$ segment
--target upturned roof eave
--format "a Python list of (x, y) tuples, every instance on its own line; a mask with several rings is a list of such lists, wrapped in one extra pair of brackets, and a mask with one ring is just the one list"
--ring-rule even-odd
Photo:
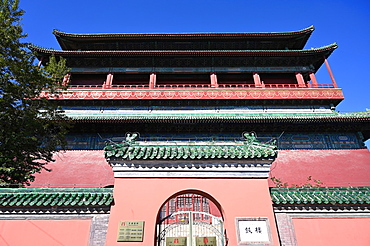
[(285, 38), (291, 36), (291, 37), (309, 35), (314, 31), (314, 26), (310, 26), (299, 31), (281, 32), (236, 32), (212, 33), (214, 32), (204, 33), (201, 32), (197, 33), (115, 33), (81, 34), (76, 34), (64, 32), (54, 29), (53, 32), (57, 39), (63, 38), (64, 39), (83, 39), (87, 40), (126, 39), (143, 39), (147, 40), (149, 38), (156, 39), (183, 38), (221, 38), (233, 38), (237, 37), (246, 38), (251, 38), (272, 37), (279, 38), (283, 37)]
[(294, 56), (317, 55), (321, 53), (323, 56), (327, 57), (339, 46), (335, 43), (329, 45), (317, 48), (313, 48), (308, 50), (129, 50), (131, 51), (123, 50), (119, 51), (115, 50), (87, 51), (61, 50), (57, 50), (44, 48), (32, 45), (30, 49), (37, 53), (40, 56), (48, 56), (53, 55), (65, 57), (93, 57), (116, 56), (186, 56), (256, 56), (276, 57), (283, 56)]
[(110, 42), (118, 42), (122, 43), (129, 42), (159, 42), (163, 41), (167, 42), (176, 41), (186, 41), (184, 42), (193, 41), (197, 42), (208, 41), (214, 42), (223, 41), (221, 42), (238, 40), (243, 41), (268, 41), (273, 42), (277, 45), (282, 45), (291, 49), (303, 49), (315, 28), (311, 26), (301, 30), (288, 32), (257, 32), (243, 33), (239, 32), (213, 33), (212, 32), (206, 33), (115, 33), (107, 34), (109, 33), (87, 34), (75, 34), (63, 32), (56, 30), (52, 31), (63, 50), (72, 50), (79, 49), (75, 46), (90, 44), (96, 42), (100, 43), (103, 42), (109, 43)]

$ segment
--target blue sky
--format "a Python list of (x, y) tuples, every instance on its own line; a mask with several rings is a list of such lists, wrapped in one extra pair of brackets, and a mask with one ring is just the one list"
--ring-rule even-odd
[[(336, 109), (342, 112), (364, 111), (370, 107), (370, 82), (366, 75), (370, 68), (370, 0), (335, 0), (331, 1), (321, 0), (302, 1), (294, 0), (265, 1), (261, 0), (172, 0), (159, 0), (155, 1), (141, 0), (130, 1), (124, 0), (84, 0), (21, 0), (20, 7), (26, 11), (22, 21), (24, 32), (28, 34), (27, 41), (46, 48), (60, 49), (52, 33), (53, 29), (74, 33), (158, 33), (207, 32), (275, 32), (300, 30), (314, 24), (315, 29), (305, 48), (320, 47), (336, 42), (340, 46), (329, 58), (329, 62), (339, 87), (343, 89), (345, 98)], [(317, 75), (319, 83), (325, 84), (331, 81), (324, 65), (319, 71)]]

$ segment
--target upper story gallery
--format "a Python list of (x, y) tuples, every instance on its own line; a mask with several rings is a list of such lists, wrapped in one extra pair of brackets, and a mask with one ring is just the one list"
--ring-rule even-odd
[[(343, 98), (342, 90), (338, 89), (327, 60), (330, 55), (337, 47), (336, 43), (321, 47), (307, 50), (303, 49), (315, 27), (311, 26), (303, 30), (291, 32), (261, 33), (197, 33), (175, 34), (72, 34), (53, 30), (62, 50), (46, 49), (34, 46), (32, 47), (43, 65), (47, 64), (49, 55), (61, 56), (67, 59), (67, 65), (72, 69), (66, 80), (71, 80), (69, 93), (62, 95), (60, 99), (72, 100), (77, 99), (107, 100), (168, 99), (311, 99), (330, 99), (333, 104), (338, 104)], [(316, 78), (315, 73), (325, 63), (331, 78), (331, 82), (319, 83)], [(293, 90), (275, 90), (288, 88)], [(83, 90), (95, 90), (89, 92)]]

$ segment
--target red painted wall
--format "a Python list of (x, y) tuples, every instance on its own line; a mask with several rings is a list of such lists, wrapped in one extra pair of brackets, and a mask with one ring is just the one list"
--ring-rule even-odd
[(154, 245), (157, 216), (163, 204), (169, 199), (179, 194), (179, 192), (190, 193), (196, 193), (204, 195), (219, 204), (224, 221), (224, 227), (227, 234), (229, 245), (237, 245), (237, 240), (236, 223), (235, 218), (240, 217), (267, 217), (272, 234), (272, 245), (276, 246), (280, 245), (278, 239), (277, 232), (268, 185), (266, 179), (163, 179), (134, 179), (118, 178), (115, 180), (114, 197), (115, 203), (111, 210), (108, 228), (107, 239), (106, 245), (133, 245), (133, 243), (117, 243), (118, 226), (120, 221), (125, 220), (132, 220), (145, 221), (144, 238), (144, 242), (135, 242), (135, 245)]
[(112, 169), (105, 159), (103, 150), (96, 150), (92, 151), (70, 151), (60, 152), (54, 156), (56, 161), (48, 164), (47, 167), (53, 171), (49, 172), (44, 170), (35, 175), (35, 181), (31, 184), (30, 188), (51, 187), (60, 187), (65, 188), (76, 187), (80, 188), (95, 187), (104, 187), (109, 185), (113, 185), (114, 181), (113, 173)]
[[(291, 185), (296, 184), (302, 184), (307, 183), (308, 176), (312, 176), (313, 179), (319, 180), (324, 183), (322, 186), (370, 186), (370, 153), (368, 149), (335, 149), (331, 150), (279, 150), (277, 159), (276, 159), (271, 168), (270, 177), (276, 177)], [(270, 179), (269, 185), (274, 186)]]
[(363, 246), (370, 245), (370, 218), (362, 219), (336, 219), (293, 219), (293, 223), (295, 228), (297, 242), (299, 246), (325, 245), (336, 246), (346, 246), (350, 245), (359, 246)]
[[(291, 184), (289, 185), (307, 183), (307, 177), (310, 176), (323, 182), (323, 186), (370, 186), (370, 153), (368, 149), (343, 149), (341, 150), (279, 150), (277, 158), (272, 166), (270, 176), (280, 178), (282, 181)], [(56, 157), (56, 162), (50, 163), (47, 167), (53, 170), (51, 172), (43, 171), (36, 175), (35, 181), (29, 186), (34, 188), (43, 187), (104, 187), (109, 185), (113, 185), (114, 181), (113, 173), (111, 168), (104, 158), (104, 152), (95, 150), (93, 151), (72, 151), (60, 152)], [(269, 181), (269, 185), (274, 186), (273, 182)]]
[(88, 245), (91, 221), (90, 219), (80, 220), (71, 219), (67, 220), (46, 220), (34, 219), (22, 220), (15, 219), (11, 220), (0, 220), (0, 245), (9, 246), (25, 245), (30, 246), (45, 246), (58, 245), (79, 246)]

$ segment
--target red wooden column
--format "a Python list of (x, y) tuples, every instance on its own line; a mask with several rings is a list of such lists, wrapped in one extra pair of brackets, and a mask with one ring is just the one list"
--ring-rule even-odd
[(334, 78), (332, 71), (328, 62), (326, 58), (325, 59), (325, 63), (331, 79), (333, 84), (335, 88), (338, 88), (337, 84)]
[(211, 87), (214, 88), (218, 88), (218, 85), (216, 73), (212, 72), (210, 75), (211, 83)]
[(263, 87), (263, 85), (260, 78), (259, 74), (256, 72), (255, 73), (254, 71), (253, 76), (255, 87)]
[(103, 86), (103, 88), (111, 88), (113, 80), (113, 73), (108, 73), (106, 80)]
[(298, 87), (306, 87), (306, 85), (303, 77), (301, 73), (297, 72), (296, 73), (296, 78), (298, 83)]
[(150, 74), (149, 85), (149, 89), (154, 89), (156, 86), (156, 73), (152, 73)]
[(312, 71), (311, 73), (310, 71), (309, 76), (312, 82), (313, 87), (318, 87), (318, 83), (316, 79), (315, 75)]

